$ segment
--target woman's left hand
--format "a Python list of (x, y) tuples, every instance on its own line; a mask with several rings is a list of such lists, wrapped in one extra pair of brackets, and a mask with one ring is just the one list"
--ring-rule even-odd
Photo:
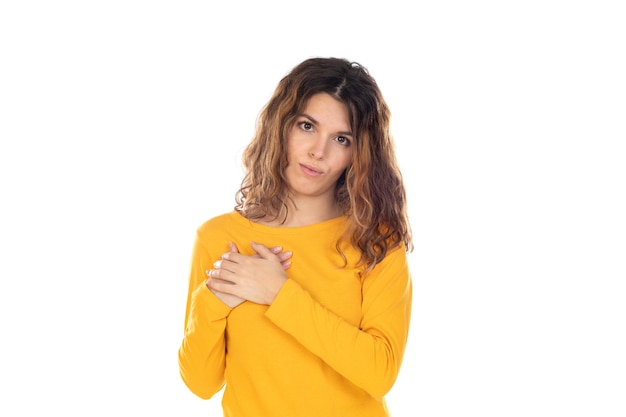
[(214, 268), (208, 271), (210, 277), (219, 279), (208, 279), (207, 284), (213, 290), (233, 295), (258, 304), (270, 305), (287, 279), (286, 273), (279, 257), (264, 245), (252, 242), (251, 246), (257, 255), (245, 255), (235, 252), (227, 252), (214, 264)]

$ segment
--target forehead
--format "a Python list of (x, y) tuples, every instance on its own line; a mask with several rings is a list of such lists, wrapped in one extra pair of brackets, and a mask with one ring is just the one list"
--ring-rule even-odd
[(317, 122), (321, 124), (325, 124), (340, 125), (341, 130), (347, 130), (350, 126), (348, 106), (344, 103), (327, 93), (317, 93), (309, 98), (306, 102), (302, 111), (301, 114), (311, 117)]

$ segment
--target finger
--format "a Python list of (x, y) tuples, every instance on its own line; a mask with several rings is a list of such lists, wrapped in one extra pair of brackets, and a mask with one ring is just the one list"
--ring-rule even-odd
[(291, 266), (291, 262), (287, 261), (283, 262), (281, 262), (281, 264), (284, 270), (286, 270)]
[(236, 285), (231, 281), (215, 277), (210, 277), (212, 278), (208, 279), (209, 282), (214, 281), (212, 282), (217, 282), (228, 285)]
[(235, 272), (235, 269), (237, 264), (233, 262), (226, 260), (217, 260), (219, 261), (215, 261), (213, 265), (215, 270), (223, 270), (231, 272)]
[(237, 252), (226, 252), (221, 255), (221, 260), (224, 261), (229, 261), (235, 263), (240, 263), (245, 259), (248, 257)]
[(276, 254), (280, 261), (283, 262), (284, 262), (291, 258), (293, 254), (292, 253), (291, 251), (284, 251), (286, 252), (281, 252)]
[(239, 252), (238, 248), (234, 242), (229, 242), (229, 247), (231, 252), (239, 253)]
[(205, 271), (208, 277), (213, 278), (219, 278), (220, 273), (220, 269), (211, 269)]
[(251, 244), (253, 250), (263, 258), (266, 259), (271, 258), (272, 255), (274, 255), (271, 250), (266, 247), (265, 245), (252, 241)]
[(232, 294), (236, 290), (236, 286), (223, 280), (211, 278), (207, 282), (207, 286), (211, 289), (220, 292), (228, 294)]
[(236, 284), (235, 276), (230, 271), (223, 269), (212, 269), (205, 272), (211, 279), (215, 279), (219, 281), (226, 282), (232, 285)]

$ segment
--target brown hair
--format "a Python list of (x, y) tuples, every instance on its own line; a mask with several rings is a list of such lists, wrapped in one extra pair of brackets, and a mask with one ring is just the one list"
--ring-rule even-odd
[(246, 217), (253, 220), (268, 216), (276, 218), (287, 210), (288, 188), (284, 173), (287, 163), (286, 141), (288, 132), (310, 97), (318, 93), (327, 93), (347, 105), (355, 146), (351, 163), (337, 183), (335, 193), (337, 203), (349, 220), (349, 225), (336, 247), (340, 251), (342, 241), (348, 241), (360, 250), (361, 256), (359, 263), (368, 271), (384, 258), (389, 250), (401, 245), (408, 251), (412, 250), (412, 238), (407, 213), (406, 193), (396, 158), (394, 142), (390, 132), (390, 111), (375, 81), (364, 67), (357, 63), (338, 58), (309, 58), (293, 68), (279, 83), (272, 96), (259, 115), (254, 137), (243, 153), (243, 164), (246, 172), (236, 197), (236, 210)]

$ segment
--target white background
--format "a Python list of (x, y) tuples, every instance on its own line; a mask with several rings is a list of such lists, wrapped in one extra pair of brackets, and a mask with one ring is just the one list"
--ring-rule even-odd
[(179, 379), (176, 355), (182, 334), (188, 269), (195, 228), (207, 218), (232, 209), (241, 174), (239, 156), (253, 133), (255, 118), (281, 77), (301, 60), (313, 56), (340, 56), (363, 63), (377, 80), (393, 112), (393, 130), (408, 191), (416, 248), (410, 257), (414, 283), (413, 321), (404, 367), (387, 400), (393, 416), (626, 416), (625, 197), (626, 82), (626, 17), (614, 1), (376, 1), (256, 2), (160, 1), (15, 1), (0, 5), (0, 328), (0, 415), (7, 416), (63, 415), (68, 416), (220, 416), (220, 395), (206, 402), (193, 396)]

